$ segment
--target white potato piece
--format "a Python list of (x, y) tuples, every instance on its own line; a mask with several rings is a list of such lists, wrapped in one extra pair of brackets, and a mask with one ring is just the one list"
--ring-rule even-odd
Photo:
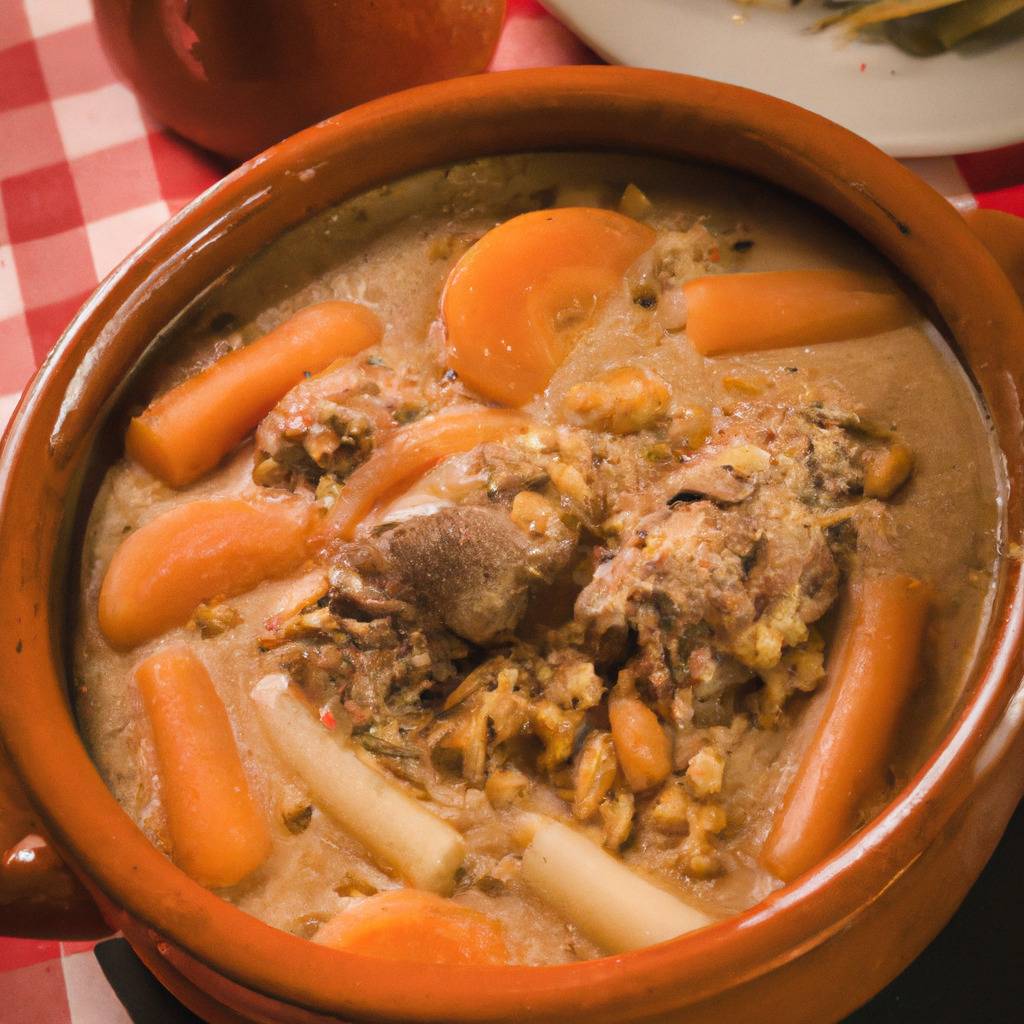
[(538, 826), (522, 858), (521, 877), (542, 900), (608, 953), (619, 953), (658, 943), (713, 923), (714, 919), (641, 877), (575, 829), (555, 821), (546, 821)]
[(252, 691), (263, 729), (281, 758), (305, 781), (315, 804), (364, 845), (378, 862), (395, 870), (410, 885), (442, 894), (451, 893), (455, 873), (464, 860), (465, 844), (462, 836), (358, 756), (355, 750), (330, 734), (317, 720), (288, 683), (288, 677), (278, 674), (264, 677)]

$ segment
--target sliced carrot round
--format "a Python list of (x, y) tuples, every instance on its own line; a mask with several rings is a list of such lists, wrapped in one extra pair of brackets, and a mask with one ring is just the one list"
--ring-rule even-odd
[(442, 301), (448, 363), (466, 384), (485, 397), (505, 405), (520, 406), (541, 392), (603, 302), (619, 287), (629, 266), (655, 241), (653, 229), (619, 213), (601, 209), (571, 207), (520, 214), (491, 230), (464, 254), (449, 275)]
[(200, 602), (216, 596), (231, 596), (249, 590), (265, 579), (282, 576), (299, 566), (306, 558), (310, 511), (309, 503), (295, 498), (281, 501), (249, 502), (239, 499), (201, 500), (177, 507), (146, 524), (125, 539), (112, 558), (101, 587), (98, 610), (100, 628), (113, 646), (126, 650), (186, 621)]
[(528, 429), (532, 421), (523, 415), (506, 410), (475, 406), (457, 409), (425, 418), (400, 430), (389, 438), (360, 466), (347, 478), (333, 507), (319, 534), (319, 539), (326, 541), (336, 538), (351, 540), (361, 520), (379, 503), (396, 496), (438, 462), (451, 455), (468, 451), (483, 443), (498, 440)]
[(509, 958), (501, 923), (484, 914), (428, 892), (412, 889), (402, 889), (374, 895), (329, 920), (316, 935), (316, 942), (339, 950), (396, 961), (452, 965), (504, 965)]

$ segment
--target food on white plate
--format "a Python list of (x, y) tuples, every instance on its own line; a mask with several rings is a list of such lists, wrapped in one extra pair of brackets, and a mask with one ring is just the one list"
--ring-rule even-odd
[[(985, 31), (1003, 25), (1007, 20), (1024, 10), (1024, 0), (821, 0), (821, 6), (831, 10), (814, 25), (819, 30), (838, 26), (850, 36), (880, 34), (907, 52), (917, 56), (930, 56), (947, 51)], [(746, 5), (783, 6), (795, 7), (807, 0), (732, 0)]]

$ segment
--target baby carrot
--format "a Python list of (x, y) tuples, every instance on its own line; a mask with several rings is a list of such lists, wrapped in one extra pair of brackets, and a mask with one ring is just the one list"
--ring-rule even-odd
[(203, 663), (185, 646), (164, 649), (138, 664), (134, 677), (152, 728), (173, 859), (190, 876), (207, 887), (218, 888), (235, 885), (261, 865), (270, 852), (270, 836), (267, 824), (251, 797), (226, 710)]
[(320, 537), (325, 540), (335, 537), (351, 540), (360, 521), (382, 500), (395, 496), (444, 458), (526, 430), (531, 422), (527, 417), (510, 411), (475, 406), (456, 409), (420, 420), (394, 433), (360, 466), (347, 478), (320, 532)]
[(854, 828), (858, 806), (881, 776), (901, 713), (913, 688), (929, 600), (928, 589), (921, 582), (901, 574), (867, 579), (853, 584), (830, 666), (829, 688), (822, 718), (777, 813), (761, 857), (766, 866), (783, 881), (792, 881), (829, 854)]
[(881, 333), (912, 322), (916, 314), (907, 299), (886, 279), (843, 270), (819, 269), (712, 275), (691, 280), (684, 285), (687, 307), (687, 336), (698, 352), (706, 356), (822, 343)]
[(379, 341), (383, 330), (376, 315), (365, 307), (351, 302), (329, 301), (304, 308), (257, 341), (232, 352), (152, 402), (129, 426), (125, 446), (130, 457), (173, 487), (185, 487), (213, 468), (250, 433), (275, 404), (308, 373), (317, 373), (341, 357), (350, 356)]
[(338, 914), (324, 924), (315, 936), (315, 941), (332, 948), (362, 955), (398, 961), (453, 965), (502, 965), (508, 962), (509, 956), (500, 922), (482, 913), (432, 893), (413, 889), (400, 889), (374, 895)]
[(612, 737), (619, 764), (631, 789), (635, 792), (642, 792), (663, 781), (672, 772), (670, 743), (654, 711), (636, 697), (613, 695), (609, 701), (608, 710)]
[(283, 576), (300, 565), (306, 557), (310, 506), (299, 498), (279, 501), (250, 502), (239, 499), (203, 500), (182, 505), (157, 517), (128, 536), (117, 549), (106, 572), (99, 595), (98, 612), (100, 627), (112, 646), (126, 650), (186, 621), (201, 602), (217, 596), (231, 596), (249, 590), (265, 579)]

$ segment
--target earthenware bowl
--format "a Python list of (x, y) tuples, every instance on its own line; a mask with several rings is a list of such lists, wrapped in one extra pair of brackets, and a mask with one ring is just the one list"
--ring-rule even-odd
[[(697, 79), (632, 69), (588, 67), (519, 72), (456, 80), (379, 100), (313, 127), (256, 157), (189, 206), (124, 262), (88, 300), (32, 383), (9, 428), (0, 468), (0, 735), (19, 779), (61, 855), (97, 901), (109, 925), (121, 929), (156, 975), (186, 1004), (213, 1021), (659, 1021), (831, 1021), (850, 1012), (899, 972), (946, 922), (991, 853), (1024, 787), (1024, 694), (1022, 670), (1024, 483), (1024, 312), (1006, 276), (955, 210), (911, 173), (847, 131), (795, 107), (757, 94)], [(1006, 544), (994, 614), (968, 692), (938, 749), (884, 813), (818, 867), (744, 914), (657, 947), (584, 963), (540, 968), (449, 968), (385, 963), (334, 952), (263, 925), (196, 885), (153, 848), (106, 790), (77, 733), (67, 698), (68, 606), (75, 586), (71, 540), (78, 490), (98, 429), (133, 366), (162, 327), (210, 283), (292, 225), (341, 199), (419, 169), (480, 155), (541, 148), (607, 149), (703, 160), (775, 182), (836, 215), (888, 257), (932, 306), (986, 397), (1007, 469)], [(33, 881), (63, 876), (30, 851), (10, 859), (22, 886), (7, 905), (22, 912), (75, 904), (70, 887), (56, 903), (34, 902)]]

